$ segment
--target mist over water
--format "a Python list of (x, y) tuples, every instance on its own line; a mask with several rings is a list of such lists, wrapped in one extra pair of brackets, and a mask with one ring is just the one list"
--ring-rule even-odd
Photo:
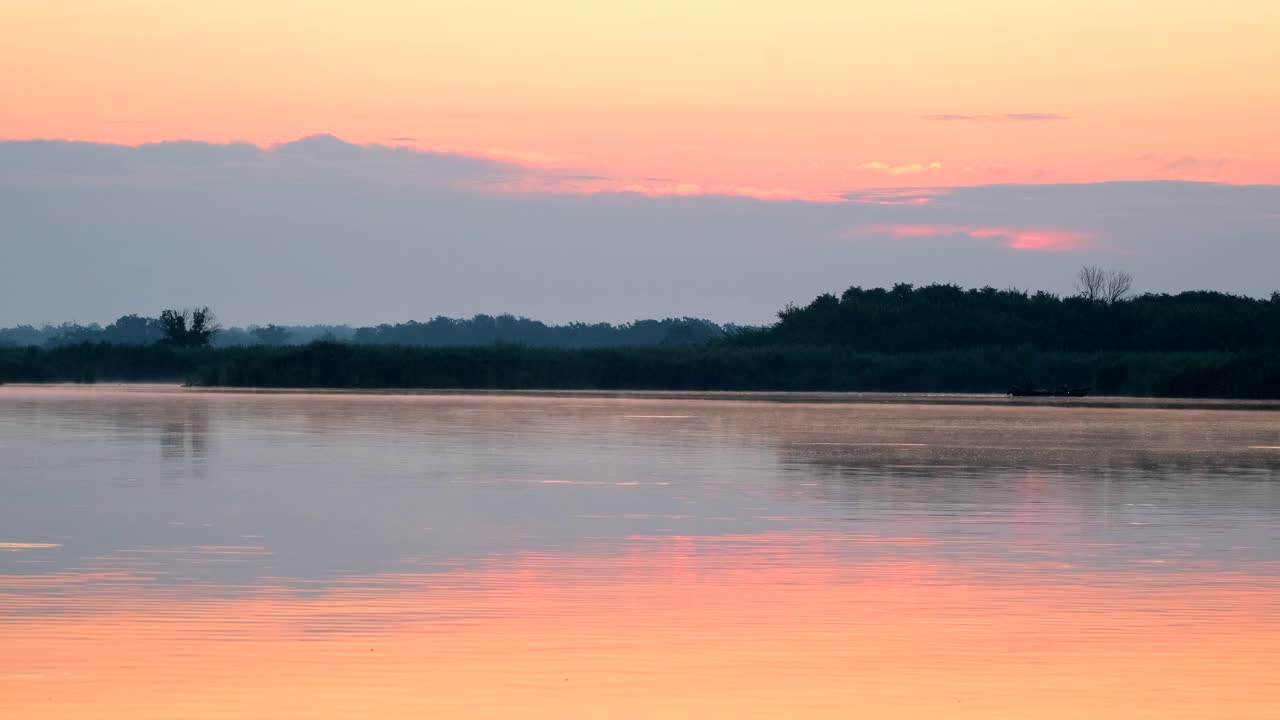
[(351, 395), (204, 393), (157, 387), (4, 387), (0, 402), (0, 716), (20, 718), (441, 717), (1022, 717), (1262, 718), (1280, 703), (1280, 413), (1274, 410), (1055, 403), (804, 402), (672, 397)]

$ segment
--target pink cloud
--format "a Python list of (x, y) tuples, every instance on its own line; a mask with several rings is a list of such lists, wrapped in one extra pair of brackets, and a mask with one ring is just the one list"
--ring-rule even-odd
[(895, 225), (877, 225), (854, 229), (852, 234), (861, 236), (870, 235), (898, 238), (949, 237), (961, 236), (976, 239), (999, 239), (1009, 249), (1054, 252), (1067, 252), (1095, 248), (1096, 237), (1092, 233), (1058, 228), (1019, 228), (1000, 226), (990, 226), (911, 224)]

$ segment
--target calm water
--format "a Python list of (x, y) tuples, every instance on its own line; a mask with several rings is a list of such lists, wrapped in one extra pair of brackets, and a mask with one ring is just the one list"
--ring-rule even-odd
[(0, 388), (0, 718), (184, 719), (189, 718), (1280, 718), (1280, 411), (1081, 406), (1070, 404), (785, 403), (697, 399), (207, 394), (160, 388)]

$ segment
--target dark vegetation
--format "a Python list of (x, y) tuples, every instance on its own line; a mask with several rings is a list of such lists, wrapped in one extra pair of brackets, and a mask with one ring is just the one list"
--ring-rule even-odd
[(572, 325), (550, 326), (513, 317), (435, 320), (357, 329), (343, 340), (327, 339), (304, 345), (288, 344), (293, 329), (270, 325), (252, 330), (252, 344), (218, 347), (205, 344), (217, 334), (186, 342), (192, 331), (217, 326), (211, 315), (198, 325), (194, 311), (182, 325), (127, 318), (99, 331), (149, 338), (148, 342), (88, 341), (0, 347), (0, 381), (184, 380), (195, 385), (356, 388), (588, 389), (1002, 392), (1012, 384), (1086, 385), (1103, 394), (1239, 398), (1280, 398), (1280, 293), (1261, 299), (1205, 291), (1129, 296), (1129, 276), (1086, 267), (1074, 297), (987, 288), (967, 290), (951, 285), (846, 290), (840, 297), (824, 294), (805, 306), (784, 308), (776, 324), (763, 328), (724, 328), (699, 320), (642, 321), (623, 326)]
[[(198, 315), (209, 308), (188, 311), (168, 310), (158, 318), (146, 318), (135, 315), (125, 316), (104, 327), (97, 324), (82, 325), (71, 323), (38, 327), (26, 325), (0, 330), (0, 344), (51, 347), (88, 343), (147, 345), (167, 339), (173, 344), (186, 345), (210, 344), (216, 347), (302, 345), (317, 341), (337, 341), (364, 344), (422, 346), (468, 346), (504, 343), (540, 347), (627, 347), (657, 345), (700, 344), (723, 336), (726, 328), (706, 320), (691, 318), (671, 318), (660, 320), (640, 320), (615, 326), (607, 323), (552, 325), (522, 317), (477, 315), (469, 319), (438, 317), (429, 320), (363, 327), (340, 325), (291, 326), (272, 324), (261, 326), (219, 328), (211, 314), (206, 318)], [(210, 335), (206, 331), (211, 327), (218, 331)]]
[(147, 345), (94, 343), (83, 343), (50, 347), (28, 346), (0, 346), (0, 382), (106, 382), (187, 381), (196, 369), (213, 362), (223, 350), (209, 347), (181, 347), (164, 343)]
[(86, 344), (54, 347), (0, 348), (0, 378), (12, 382), (181, 381), (210, 386), (356, 388), (601, 389), (947, 392), (1003, 392), (1012, 382), (1027, 378), (1091, 385), (1097, 393), (1147, 396), (1243, 398), (1280, 398), (1280, 354), (1275, 351), (1208, 352), (1060, 352), (1011, 347), (912, 353), (865, 352), (838, 346), (785, 346), (743, 347), (719, 342), (702, 346), (591, 349), (535, 348), (512, 345), (431, 348), (319, 342), (304, 346), (212, 348), (180, 348), (169, 345), (133, 346)]
[(1148, 294), (1109, 303), (1074, 297), (987, 288), (968, 291), (952, 285), (934, 285), (917, 288), (900, 283), (891, 289), (849, 288), (839, 297), (823, 294), (805, 307), (788, 307), (779, 314), (780, 321), (771, 327), (737, 334), (731, 342), (748, 346), (836, 345), (867, 351), (913, 353), (982, 348), (1029, 348), (1042, 351), (1097, 352), (1104, 351), (1166, 352), (1280, 350), (1280, 292), (1267, 301), (1215, 292), (1184, 292), (1176, 295)]
[(166, 309), (160, 314), (159, 321), (164, 337), (161, 342), (179, 347), (201, 347), (209, 344), (213, 335), (220, 330), (220, 325), (210, 309), (206, 306), (192, 310), (180, 310)]

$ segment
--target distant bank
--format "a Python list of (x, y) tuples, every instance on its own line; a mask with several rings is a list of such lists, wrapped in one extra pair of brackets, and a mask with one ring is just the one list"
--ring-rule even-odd
[(596, 349), (533, 348), (509, 345), (440, 348), (362, 345), (322, 342), (304, 346), (225, 348), (89, 344), (42, 348), (0, 348), (0, 381), (32, 382), (175, 381), (205, 387), (530, 390), (674, 390), (808, 392), (963, 392), (1002, 393), (1024, 378), (1091, 386), (1097, 394), (1148, 397), (1280, 399), (1280, 354), (1274, 351), (1196, 352), (1070, 352), (999, 348), (911, 353), (864, 352), (837, 346), (781, 346), (747, 347), (723, 343), (699, 346)]
[[(164, 312), (155, 320), (128, 315), (107, 328), (72, 332), (64, 328), (42, 344), (0, 341), (0, 381), (71, 382), (169, 380), (210, 387), (409, 389), (776, 391), (1003, 393), (1010, 388), (1089, 388), (1093, 394), (1156, 397), (1280, 399), (1280, 291), (1262, 299), (1207, 291), (1129, 296), (1131, 278), (1125, 273), (1082, 267), (1076, 296), (939, 285), (844, 290), (840, 297), (825, 293), (803, 307), (784, 307), (773, 326), (755, 328), (724, 326), (692, 318), (640, 321), (622, 326), (572, 324), (556, 327), (508, 316), (385, 325), (353, 331), (346, 340), (292, 344), (300, 335), (278, 325), (256, 329), (252, 344), (231, 346), (216, 342), (221, 331), (209, 309)], [(137, 337), (136, 343), (103, 339)]]

